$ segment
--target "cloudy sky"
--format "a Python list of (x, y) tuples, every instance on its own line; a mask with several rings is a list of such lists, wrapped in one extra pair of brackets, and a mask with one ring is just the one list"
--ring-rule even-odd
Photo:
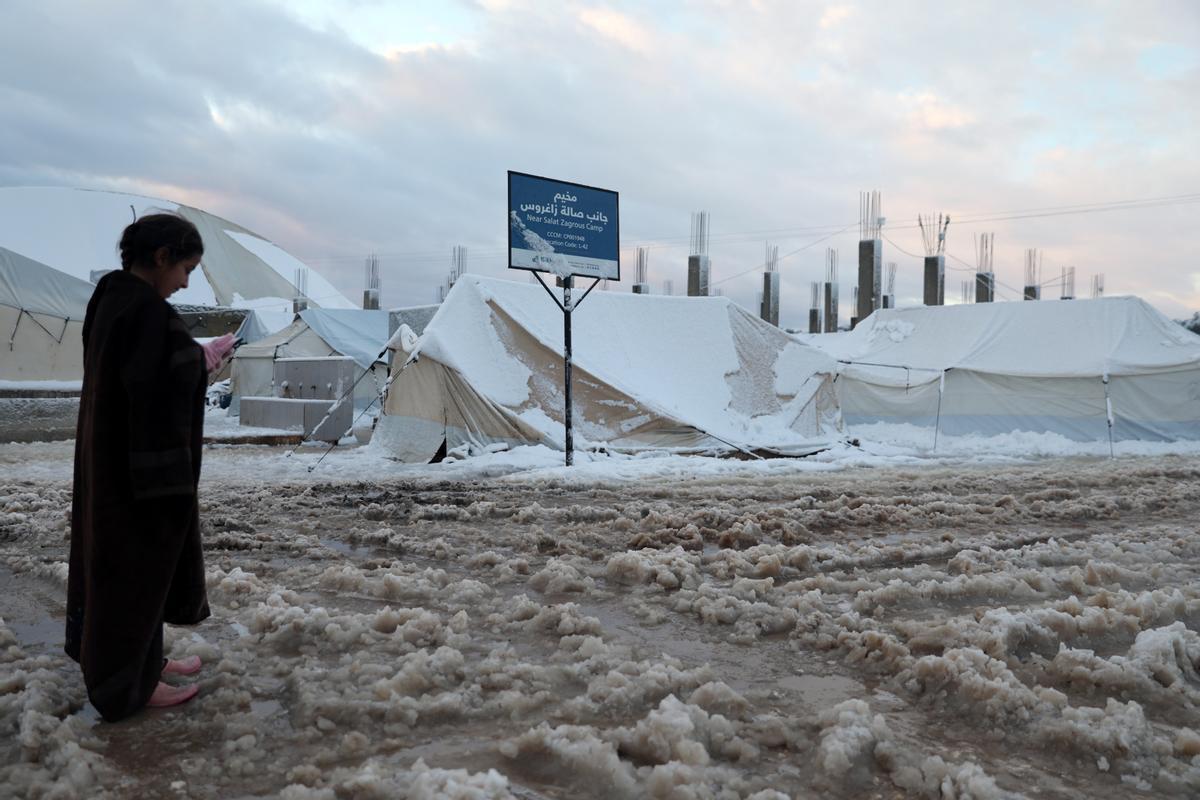
[(1198, 2), (777, 2), (720, 0), (668, 3), (314, 0), (242, 0), (235, 2), (6, 0), (0, 30), (0, 185), (61, 185), (131, 191), (188, 203), (242, 224), (300, 256), (353, 298), (360, 298), (364, 256), (380, 256), (385, 306), (431, 303), (449, 268), (452, 247), (467, 246), (471, 272), (527, 279), (506, 269), (506, 170), (520, 170), (620, 191), (623, 281), (609, 289), (628, 291), (637, 246), (649, 248), (651, 283), (684, 288), (691, 211), (709, 211), (714, 284), (748, 308), (755, 302), (767, 242), (780, 247), (784, 325), (800, 325), (807, 315), (810, 282), (823, 276), (827, 247), (839, 252), (846, 314), (856, 251), (859, 191), (879, 189), (886, 218), (884, 260), (897, 262), (899, 303), (919, 300), (921, 239), (915, 223), (918, 212), (950, 213), (947, 297), (955, 302), (975, 260), (975, 235), (992, 231), (1000, 299), (1012, 299), (1020, 289), (1026, 248), (1040, 249), (1046, 282), (1073, 264), (1078, 296), (1088, 296), (1092, 274), (1104, 273), (1107, 294), (1138, 293), (1175, 318), (1200, 310), (1200, 264), (1195, 217), (1200, 207), (1200, 10)]

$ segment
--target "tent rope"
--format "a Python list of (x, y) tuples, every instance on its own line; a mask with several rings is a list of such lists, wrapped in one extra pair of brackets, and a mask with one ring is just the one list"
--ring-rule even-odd
[[(372, 362), (370, 367), (363, 372), (331, 407), (318, 424), (288, 453), (286, 457), (291, 457), (298, 449), (311, 439), (312, 434), (319, 430), (348, 397), (351, 396), (357, 386), (368, 373), (373, 373), (375, 363), (382, 361), (389, 348), (386, 344)], [(347, 436), (353, 431), (353, 427), (382, 396), (382, 391), (367, 404), (359, 415), (352, 420), (350, 428), (341, 435)], [(336, 440), (326, 450), (318, 460), (307, 468), (310, 473), (320, 464), (336, 445)], [(411, 357), (401, 369), (401, 373), (416, 359)], [(384, 387), (385, 391), (393, 379), (389, 378)]]
[(939, 381), (938, 400), (935, 422), (935, 434), (933, 448), (934, 453), (936, 451), (940, 429), (940, 418), (945, 382), (945, 370), (940, 375)]

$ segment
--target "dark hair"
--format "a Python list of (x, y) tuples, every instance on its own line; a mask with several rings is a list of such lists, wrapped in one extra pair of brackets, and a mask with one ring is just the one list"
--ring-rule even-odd
[(137, 265), (154, 267), (157, 250), (165, 247), (172, 263), (203, 254), (204, 250), (203, 242), (196, 226), (191, 222), (178, 215), (166, 213), (157, 213), (142, 217), (125, 228), (119, 242), (122, 270), (128, 270)]

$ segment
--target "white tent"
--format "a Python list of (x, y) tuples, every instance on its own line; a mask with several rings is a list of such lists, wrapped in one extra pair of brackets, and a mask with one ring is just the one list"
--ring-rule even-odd
[[(116, 192), (44, 187), (0, 187), (0, 248), (4, 248), (11, 282), (24, 287), (22, 297), (34, 297), (28, 286), (73, 288), (52, 290), (77, 302), (105, 272), (120, 268), (118, 242), (122, 231), (136, 216), (165, 211), (179, 214), (197, 225), (207, 249), (199, 267), (190, 277), (189, 287), (174, 294), (170, 300), (176, 304), (261, 309), (260, 318), (275, 320), (280, 314), (268, 315), (264, 312), (289, 308), (297, 291), (294, 285), (296, 270), (305, 266), (276, 245), (233, 223), (200, 210), (166, 200)], [(0, 357), (0, 380), (81, 380), (82, 358), (79, 330), (69, 328), (83, 318), (81, 308), (70, 308), (71, 317), (57, 316), (59, 329), (65, 319), (75, 320), (62, 335), (52, 323), (44, 326), (56, 341), (52, 349), (21, 328)], [(355, 308), (352, 304), (318, 274), (310, 270), (306, 274), (310, 307)], [(0, 320), (11, 332), (19, 319), (23, 325), (49, 312), (24, 305), (25, 314), (12, 310), (11, 287)], [(55, 313), (68, 313), (60, 304)]]
[[(576, 447), (603, 446), (617, 450), (664, 448), (699, 451), (759, 450), (785, 454), (806, 454), (825, 447), (841, 426), (830, 379), (836, 365), (819, 351), (795, 341), (724, 298), (659, 297), (595, 291), (572, 314), (574, 375), (573, 400)], [(563, 314), (540, 286), (465, 275), (459, 279), (421, 337), (414, 357), (395, 357), (392, 380), (373, 442), (401, 460), (419, 462), (431, 460), (444, 442), (447, 447), (537, 443), (563, 447)]]
[(1014, 431), (1053, 432), (1080, 441), (1107, 439), (1111, 407), (1113, 439), (1175, 440), (1200, 438), (1200, 339), (1136, 297), (1113, 297), (1090, 300), (1013, 302), (877, 310), (848, 334), (806, 337), (842, 363), (836, 388), (848, 425), (893, 422), (929, 426), (950, 434), (978, 433), (992, 435)]
[[(258, 341), (244, 345), (237, 350), (233, 360), (231, 388), (235, 404), (244, 396), (273, 396), (274, 361), (280, 358), (318, 358), (341, 356), (352, 358), (358, 366), (356, 379), (369, 370), (370, 374), (359, 383), (355, 391), (355, 405), (360, 408), (378, 397), (386, 381), (386, 361), (375, 358), (383, 351), (388, 338), (388, 311), (379, 310), (344, 309), (307, 309), (300, 312), (289, 326)], [(237, 413), (239, 406), (235, 405), (231, 413)]]
[[(276, 304), (295, 296), (295, 270), (307, 266), (271, 242), (234, 223), (198, 209), (162, 199), (124, 193), (52, 187), (0, 187), (0, 245), (91, 284), (105, 271), (120, 268), (117, 244), (123, 229), (136, 217), (158, 212), (177, 213), (196, 224), (207, 249), (198, 270), (191, 277), (189, 287), (171, 296), (172, 303), (253, 308), (254, 302)], [(325, 308), (351, 308), (356, 307), (314, 271), (307, 272), (309, 304)]]
[(0, 329), (8, 335), (7, 347), (0, 347), (0, 381), (55, 381), (78, 382), (82, 374), (81, 327), (93, 286), (89, 283), (65, 274), (46, 265), (0, 247)]

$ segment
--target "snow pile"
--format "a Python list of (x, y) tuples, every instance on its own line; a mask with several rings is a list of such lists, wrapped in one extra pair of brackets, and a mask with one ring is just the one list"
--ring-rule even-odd
[(500, 745), (500, 752), (509, 759), (521, 761), (526, 764), (549, 763), (557, 773), (573, 776), (567, 787), (613, 798), (634, 798), (639, 796), (635, 772), (631, 765), (621, 759), (614, 744), (600, 739), (590, 726), (565, 725), (552, 727), (545, 722), (537, 727)]
[(938, 800), (945, 798), (958, 798), (962, 800), (1015, 800), (1023, 795), (1000, 789), (993, 778), (974, 762), (967, 762), (960, 764), (948, 764), (939, 755), (925, 757), (919, 764), (899, 766), (889, 775), (895, 785), (915, 796)]
[(1183, 622), (1175, 622), (1168, 626), (1139, 632), (1127, 656), (1098, 657), (1092, 650), (1070, 649), (1063, 644), (1046, 671), (1069, 685), (1097, 687), (1145, 702), (1168, 704), (1183, 703), (1200, 706), (1200, 635), (1186, 628)]
[(0, 742), (0, 750), (5, 766), (0, 768), (0, 784), (15, 796), (38, 797), (84, 798), (92, 796), (100, 786), (111, 785), (115, 772), (98, 751), (100, 743), (69, 713), (85, 702), (80, 682), (62, 667), (59, 659), (26, 653), (11, 629), (0, 617)]
[(861, 700), (848, 700), (822, 713), (819, 720), (822, 729), (816, 757), (818, 768), (828, 776), (839, 781), (845, 778), (854, 767), (867, 768), (867, 763), (872, 759), (877, 742), (890, 738), (892, 734), (882, 716), (871, 716), (868, 704)]
[(892, 343), (901, 343), (910, 336), (916, 329), (916, 325), (912, 322), (899, 319), (891, 319), (871, 328), (869, 337), (872, 342), (881, 337), (885, 338)]
[(694, 587), (699, 585), (699, 557), (687, 554), (682, 548), (676, 547), (666, 551), (639, 550), (622, 552), (609, 559), (606, 568), (606, 574), (610, 581), (633, 585), (651, 583), (668, 590), (685, 586)]
[(633, 728), (620, 728), (613, 732), (619, 743), (621, 752), (630, 756), (636, 761), (649, 764), (664, 764), (675, 761), (694, 766), (706, 766), (714, 756), (733, 761), (755, 759), (758, 755), (758, 749), (737, 735), (734, 725), (726, 718), (718, 714), (711, 715), (699, 706), (683, 703), (671, 694)]
[(411, 766), (405, 769), (379, 760), (370, 760), (358, 769), (338, 768), (325, 780), (319, 770), (297, 770), (295, 777), (307, 779), (310, 783), (328, 783), (322, 788), (299, 782), (290, 784), (280, 792), (280, 800), (329, 800), (349, 796), (374, 800), (403, 797), (413, 800), (507, 800), (514, 797), (504, 776), (492, 769), (477, 774), (464, 769), (431, 768), (419, 757)]

